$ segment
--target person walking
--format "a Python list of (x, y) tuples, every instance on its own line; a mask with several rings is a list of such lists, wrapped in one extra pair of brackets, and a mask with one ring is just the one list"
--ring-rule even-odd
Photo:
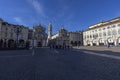
[(110, 48), (110, 44), (108, 43), (107, 47)]

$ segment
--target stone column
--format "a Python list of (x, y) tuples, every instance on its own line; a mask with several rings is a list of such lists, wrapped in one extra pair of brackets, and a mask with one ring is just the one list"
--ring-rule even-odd
[(107, 43), (107, 40), (104, 40), (104, 44), (106, 47)]
[(98, 42), (97, 40), (96, 45), (99, 46), (99, 41)]
[(116, 38), (114, 41), (114, 45), (117, 46), (118, 44), (118, 42)]
[(91, 40), (90, 45), (91, 46), (93, 46), (93, 42)]

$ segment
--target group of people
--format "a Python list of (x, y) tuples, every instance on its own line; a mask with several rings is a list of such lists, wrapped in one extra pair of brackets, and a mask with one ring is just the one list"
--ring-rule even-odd
[(51, 48), (60, 49), (64, 49), (68, 48), (69, 50), (70, 46), (68, 45), (69, 46), (63, 45), (64, 46), (60, 45), (51, 45), (49, 46), (51, 50)]
[(108, 42), (107, 47), (110, 48), (111, 46), (115, 46), (113, 45), (109, 43)]

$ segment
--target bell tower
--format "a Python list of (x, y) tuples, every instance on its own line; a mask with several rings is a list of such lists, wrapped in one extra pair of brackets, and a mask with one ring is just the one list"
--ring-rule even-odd
[(48, 39), (50, 39), (52, 35), (52, 24), (50, 23), (48, 27)]
[(48, 35), (47, 42), (47, 46), (51, 45), (50, 44), (50, 40), (52, 36), (52, 24), (50, 23), (48, 27)]

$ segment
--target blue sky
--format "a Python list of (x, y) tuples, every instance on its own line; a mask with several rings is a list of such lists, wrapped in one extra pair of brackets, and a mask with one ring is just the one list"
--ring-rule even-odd
[(40, 24), (40, 23), (44, 25), (48, 28), (48, 24), (51, 22), (53, 25), (53, 33), (55, 33), (63, 26), (69, 31), (84, 30), (88, 28), (88, 26), (92, 25), (101, 21), (108, 20), (120, 16), (120, 0), (0, 0), (0, 17), (4, 20), (10, 23), (16, 24), (20, 24), (28, 26), (31, 28), (32, 28), (32, 26), (36, 24)]

